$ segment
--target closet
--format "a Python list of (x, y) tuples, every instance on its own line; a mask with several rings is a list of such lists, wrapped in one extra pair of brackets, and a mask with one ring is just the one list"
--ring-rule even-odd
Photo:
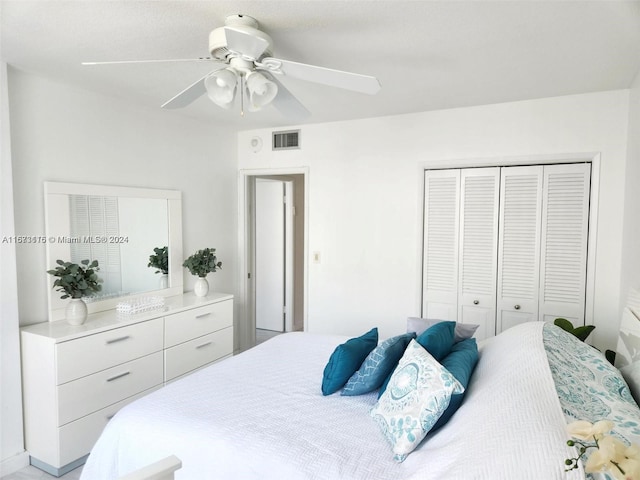
[(578, 324), (584, 324), (590, 184), (590, 163), (425, 170), (424, 238), (423, 267), (423, 317), (444, 319), (481, 325), (475, 336), (480, 339), (492, 336), (512, 326), (528, 321), (564, 317)]

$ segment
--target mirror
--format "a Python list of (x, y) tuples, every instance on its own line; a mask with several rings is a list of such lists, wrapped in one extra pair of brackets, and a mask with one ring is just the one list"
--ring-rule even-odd
[[(101, 292), (96, 297), (85, 299), (90, 313), (113, 309), (124, 298), (155, 295), (165, 296), (182, 294), (182, 250), (181, 197), (180, 191), (109, 186), (45, 182), (45, 209), (47, 244), (47, 269), (55, 268), (57, 259), (79, 263), (83, 259), (98, 260), (100, 269), (99, 276), (103, 280)], [(49, 285), (49, 321), (63, 320), (66, 303), (51, 287), (54, 279), (48, 274)], [(168, 274), (156, 273), (160, 270), (149, 265), (151, 255), (164, 247), (168, 247)]]

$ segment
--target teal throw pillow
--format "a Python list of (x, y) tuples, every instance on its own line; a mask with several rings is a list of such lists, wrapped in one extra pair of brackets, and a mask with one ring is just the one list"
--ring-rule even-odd
[(351, 396), (364, 394), (378, 389), (392, 372), (398, 363), (410, 341), (416, 336), (415, 333), (408, 333), (390, 338), (384, 341), (370, 352), (358, 370), (349, 379), (341, 393), (341, 395)]
[[(408, 317), (407, 322), (407, 332), (415, 332), (418, 336), (427, 329), (437, 323), (443, 322), (444, 320), (420, 318), (416, 317)], [(457, 322), (455, 326), (454, 335), (454, 343), (473, 337), (479, 326), (478, 324), (461, 323)]]
[(377, 328), (373, 328), (362, 336), (350, 339), (345, 343), (338, 346), (332, 354), (324, 370), (323, 376), (322, 387), (321, 387), (323, 395), (329, 395), (336, 392), (345, 385), (354, 372), (356, 372), (366, 357), (376, 346), (378, 342), (378, 332)]
[(445, 356), (449, 354), (454, 343), (456, 322), (452, 321), (444, 321), (435, 324), (416, 337), (417, 342), (431, 354), (439, 363)]
[[(477, 344), (475, 338), (470, 338), (457, 343), (453, 346), (450, 353), (441, 362), (442, 366), (448, 370), (459, 382), (466, 389), (479, 358)], [(461, 393), (453, 394), (448, 407), (433, 427), (430, 433), (435, 431), (439, 428), (445, 425), (462, 404), (466, 391)]]
[(386, 390), (371, 411), (372, 416), (391, 445), (395, 461), (402, 462), (418, 446), (449, 405), (451, 395), (465, 390), (455, 377), (442, 366), (424, 348), (412, 339), (393, 374)]

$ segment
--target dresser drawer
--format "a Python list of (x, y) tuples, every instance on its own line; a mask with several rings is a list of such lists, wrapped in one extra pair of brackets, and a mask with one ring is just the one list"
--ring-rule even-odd
[(195, 339), (170, 348), (165, 351), (165, 382), (170, 380), (214, 361), (233, 352), (233, 327), (228, 327), (224, 329)]
[(163, 318), (153, 320), (115, 329), (109, 331), (64, 342), (56, 345), (57, 375), (57, 385), (61, 384), (126, 362), (163, 349)]
[(91, 413), (160, 384), (163, 382), (163, 356), (161, 351), (152, 354), (64, 384), (57, 387), (58, 393), (58, 424), (63, 425)]
[(171, 315), (165, 316), (165, 348), (170, 347), (233, 325), (233, 300), (228, 300), (200, 307), (187, 311)]
[(53, 465), (59, 467), (66, 465), (89, 453), (108, 422), (121, 408), (157, 389), (153, 388), (119, 402), (75, 421), (69, 423), (59, 428), (60, 450), (60, 456), (59, 465)]

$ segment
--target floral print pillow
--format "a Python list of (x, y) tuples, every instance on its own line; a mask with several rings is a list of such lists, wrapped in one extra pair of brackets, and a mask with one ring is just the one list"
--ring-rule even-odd
[(464, 388), (452, 374), (443, 367), (415, 340), (411, 341), (390, 379), (387, 388), (371, 411), (371, 415), (379, 425), (383, 433), (392, 446), (395, 461), (402, 462), (418, 446), (446, 409), (453, 394), (464, 392)]

